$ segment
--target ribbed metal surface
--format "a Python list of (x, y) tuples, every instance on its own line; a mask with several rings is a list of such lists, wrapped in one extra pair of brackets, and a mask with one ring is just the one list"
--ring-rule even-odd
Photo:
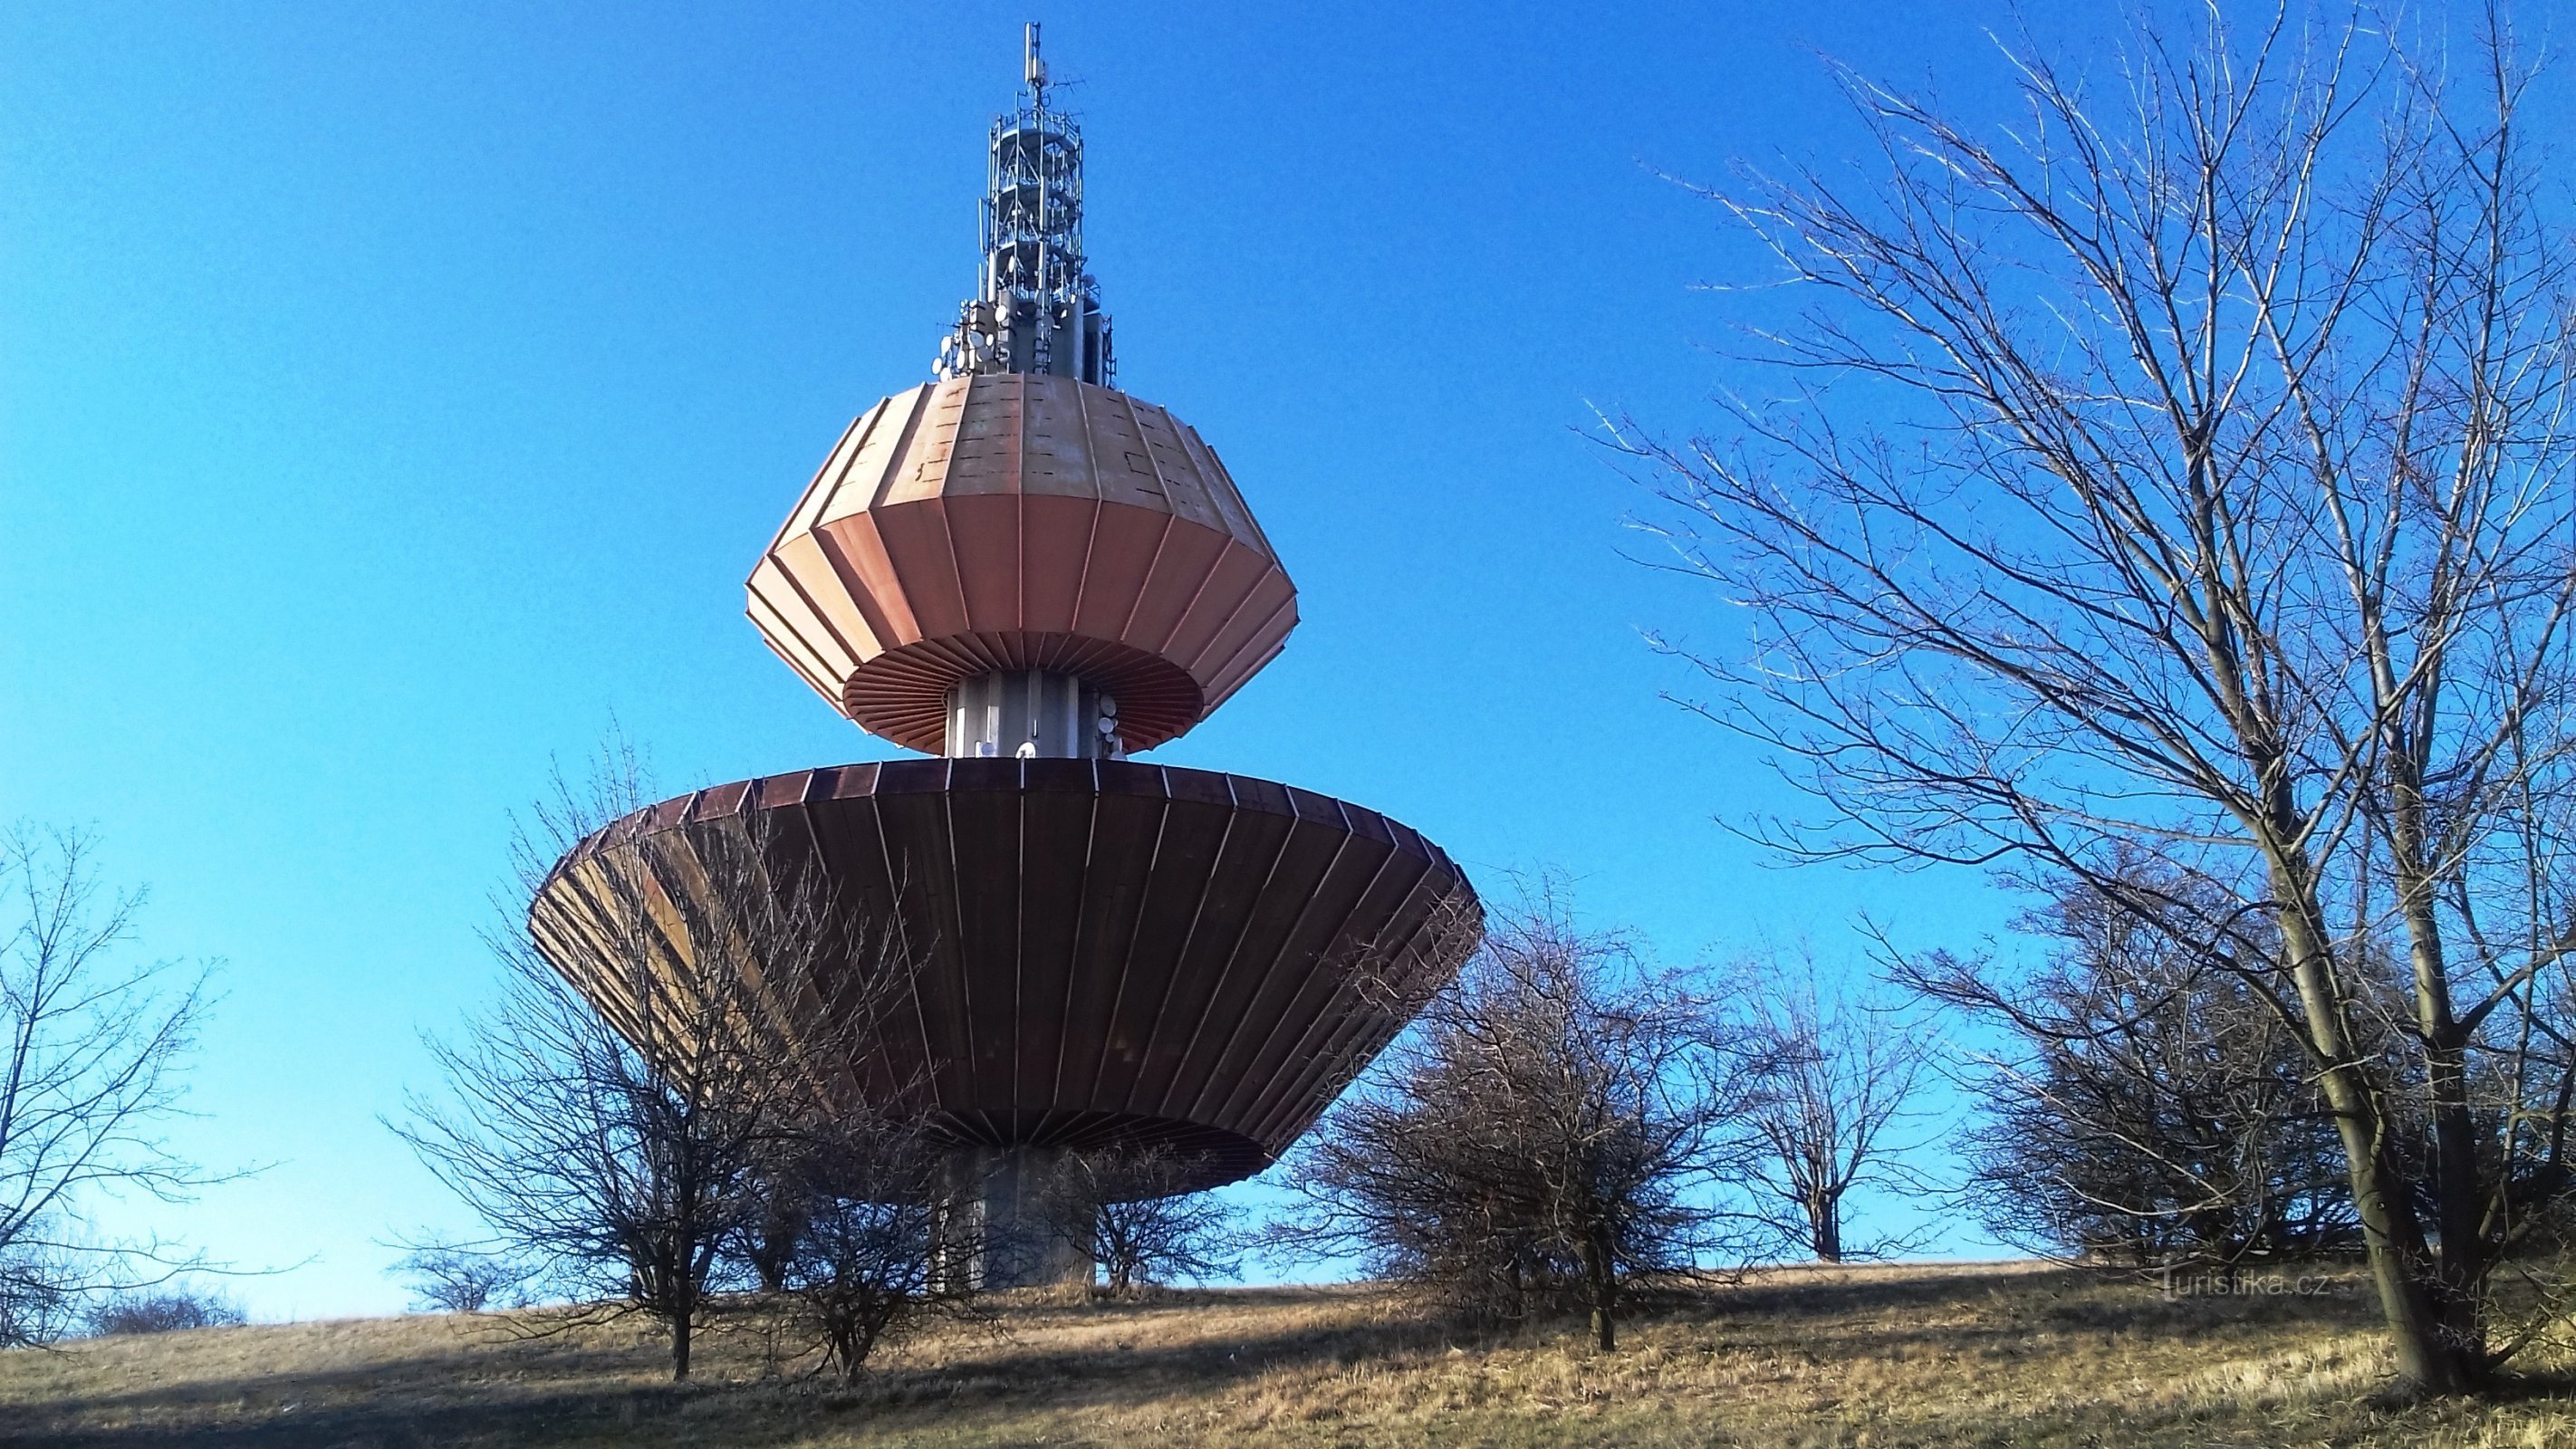
[(1119, 697), (1128, 751), (1148, 749), (1189, 729), (1276, 654), (1297, 621), (1295, 590), (1214, 451), (1163, 408), (1075, 379), (1033, 374), (954, 378), (889, 397), (852, 424), (748, 579), (746, 609), (773, 649), (821, 694), (861, 727), (914, 749), (938, 752), (946, 687), (972, 674), (1038, 668), (1076, 674)]
[[(684, 857), (711, 831), (747, 832), (782, 881), (817, 863), (855, 920), (901, 921), (919, 963), (904, 1026), (863, 1044), (851, 1068), (871, 1092), (927, 1083), (915, 1106), (962, 1140), (1001, 1145), (1166, 1144), (1205, 1158), (1207, 1186), (1260, 1171), (1303, 1132), (1404, 1023), (1385, 990), (1444, 982), (1472, 947), (1481, 917), (1473, 889), (1439, 848), (1377, 812), (1276, 783), (1226, 774), (1102, 760), (909, 760), (816, 770), (729, 784), (653, 807), (606, 827), (567, 855), (536, 902), (530, 925), (552, 961), (618, 1020), (613, 969), (584, 947), (585, 874), (639, 869), (643, 841)], [(835, 1000), (836, 982), (772, 983), (782, 999)]]

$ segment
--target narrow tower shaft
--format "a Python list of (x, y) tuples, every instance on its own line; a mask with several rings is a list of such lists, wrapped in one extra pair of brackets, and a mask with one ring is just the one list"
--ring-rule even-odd
[(957, 328), (943, 343), (935, 374), (942, 379), (994, 373), (1046, 373), (1104, 386), (1115, 385), (1109, 319), (1100, 309), (1097, 282), (1084, 270), (1082, 140), (1076, 123), (1048, 107), (1046, 69), (1039, 51), (1039, 27), (1033, 22), (1025, 30), (1025, 83), (1013, 112), (994, 121), (989, 148), (988, 187), (981, 211), (979, 295), (963, 304)]
[(1031, 668), (969, 676), (950, 687), (944, 754), (951, 758), (1124, 758), (1115, 697), (1072, 674)]

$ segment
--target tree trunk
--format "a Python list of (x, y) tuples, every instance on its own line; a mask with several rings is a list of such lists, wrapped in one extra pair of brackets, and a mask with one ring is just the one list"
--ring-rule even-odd
[(684, 1255), (666, 1281), (670, 1293), (670, 1382), (679, 1382), (688, 1376), (688, 1350), (690, 1346), (690, 1328), (695, 1328), (698, 1315), (698, 1297), (695, 1284), (688, 1282), (688, 1261)]
[(1808, 1206), (1814, 1256), (1820, 1263), (1837, 1264), (1842, 1261), (1842, 1249), (1840, 1240), (1838, 1199), (1829, 1194), (1819, 1193), (1812, 1198)]
[(2487, 1368), (2483, 1310), (2486, 1243), (2477, 1115), (2470, 1099), (2467, 1034), (2459, 1027), (2452, 1001), (2431, 872), (2424, 867), (2424, 806), (2415, 762), (2402, 755), (2391, 832), (2402, 916), (2408, 933), (2418, 1029), (2424, 1043), (2427, 1093), (2434, 1136), (2433, 1191), (2440, 1252), (2428, 1266), (2446, 1345), (2472, 1382), (2483, 1378)]
[(1608, 1247), (1594, 1236), (1586, 1238), (1581, 1256), (1585, 1271), (1590, 1310), (1590, 1327), (1597, 1349), (1603, 1352), (1614, 1351), (1616, 1346), (1615, 1314), (1616, 1294), (1615, 1268)]
[[(2356, 1212), (2363, 1230), (2366, 1254), (2389, 1333), (2398, 1375), (2423, 1392), (2441, 1396), (2469, 1391), (2479, 1377), (2446, 1331), (2434, 1290), (2436, 1278), (2403, 1173), (2392, 1160), (2389, 1127), (2379, 1099), (2349, 1047), (2342, 1008), (2318, 936), (2298, 904), (2285, 904), (2280, 913), (2284, 946), (2290, 957), (2312, 1050), (2324, 1064), (2318, 1081), (2336, 1120)], [(2278, 888), (2295, 883), (2276, 876), (2276, 892), (2286, 902), (2298, 902), (2306, 893)]]
[(862, 1327), (856, 1327), (840, 1337), (836, 1345), (841, 1360), (844, 1385), (854, 1385), (859, 1382), (864, 1363), (872, 1351), (874, 1333)]

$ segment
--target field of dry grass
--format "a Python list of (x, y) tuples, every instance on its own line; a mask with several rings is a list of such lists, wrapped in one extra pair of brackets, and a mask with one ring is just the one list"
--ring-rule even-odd
[(1453, 1329), (1382, 1289), (1208, 1290), (1141, 1305), (1017, 1304), (995, 1330), (948, 1328), (898, 1347), (852, 1392), (775, 1364), (747, 1329), (709, 1341), (700, 1383), (678, 1389), (661, 1380), (659, 1346), (641, 1323), (524, 1339), (495, 1317), (421, 1317), (207, 1330), (0, 1353), (0, 1442), (101, 1446), (1010, 1445), (1183, 1449), (1217, 1445), (2058, 1446), (2441, 1446), (2445, 1449), (2527, 1449), (2576, 1444), (2576, 1390), (2540, 1385), (2502, 1403), (2401, 1406), (2371, 1401), (2383, 1368), (2368, 1297), (2350, 1280), (2308, 1296), (2184, 1297), (2023, 1264), (1784, 1271), (1742, 1285), (1671, 1299), (1641, 1314), (1616, 1355), (1593, 1354), (1568, 1323), (1492, 1334)]

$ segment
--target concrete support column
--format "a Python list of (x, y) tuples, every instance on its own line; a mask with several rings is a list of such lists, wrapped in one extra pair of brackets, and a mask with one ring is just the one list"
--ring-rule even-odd
[(946, 1291), (986, 1291), (1095, 1282), (1096, 1267), (1084, 1243), (1071, 1241), (1050, 1222), (1049, 1186), (1063, 1155), (1061, 1148), (962, 1148), (948, 1159), (946, 1191), (934, 1217), (934, 1275)]
[(950, 758), (1123, 758), (1115, 698), (1074, 676), (1040, 669), (980, 675), (956, 682), (948, 692), (944, 753)]

